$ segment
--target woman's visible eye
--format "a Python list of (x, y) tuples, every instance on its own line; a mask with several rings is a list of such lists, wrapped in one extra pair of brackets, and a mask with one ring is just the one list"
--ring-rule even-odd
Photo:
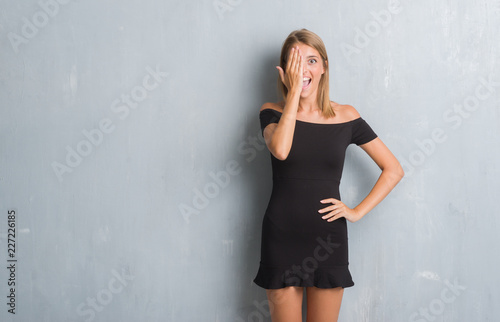
[(308, 62), (312, 64), (316, 63), (317, 62), (316, 59), (310, 59)]

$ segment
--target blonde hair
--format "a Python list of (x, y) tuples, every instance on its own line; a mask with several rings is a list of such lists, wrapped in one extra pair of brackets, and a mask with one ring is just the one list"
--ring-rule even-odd
[[(329, 75), (328, 58), (325, 45), (320, 37), (314, 33), (306, 29), (292, 31), (285, 40), (282, 47), (280, 58), (280, 67), (286, 72), (286, 64), (290, 50), (296, 44), (301, 43), (311, 47), (317, 50), (321, 57), (323, 65), (325, 71), (322, 75), (318, 86), (317, 101), (323, 115), (327, 118), (335, 116), (334, 111), (330, 103), (329, 94)], [(279, 92), (281, 93), (286, 104), (286, 99), (288, 92), (288, 90), (281, 80), (279, 75), (277, 84)]]

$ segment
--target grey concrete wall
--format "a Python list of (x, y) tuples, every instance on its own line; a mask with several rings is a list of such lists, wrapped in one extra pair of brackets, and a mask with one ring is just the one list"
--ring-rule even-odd
[[(259, 134), (258, 111), (263, 102), (278, 100), (275, 85), (280, 45), (291, 30), (305, 27), (321, 35), (328, 49), (331, 66), (331, 99), (355, 106), (404, 165), (407, 176), (386, 200), (359, 222), (349, 225), (351, 271), (356, 285), (345, 290), (340, 321), (495, 321), (500, 319), (498, 211), (499, 182), (500, 8), (499, 0), (415, 1), (255, 1), (233, 0), (181, 1), (76, 1), (66, 0), (1, 1), (0, 17), (0, 242), (0, 320), (14, 321), (270, 321), (265, 292), (252, 283), (259, 261), (261, 222), (271, 189), (270, 159)], [(380, 171), (361, 148), (349, 147), (341, 190), (343, 200), (352, 207), (368, 193)]]

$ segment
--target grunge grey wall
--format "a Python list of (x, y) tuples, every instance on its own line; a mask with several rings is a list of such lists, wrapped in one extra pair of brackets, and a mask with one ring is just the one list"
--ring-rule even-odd
[[(356, 285), (345, 290), (340, 321), (495, 321), (500, 319), (499, 237), (500, 221), (496, 203), (499, 193), (500, 12), (500, 0), (262, 1), (227, 0), (159, 1), (0, 0), (0, 321), (270, 321), (265, 292), (252, 283), (259, 261), (261, 223), (271, 189), (270, 158), (259, 131), (258, 110), (265, 101), (277, 101), (276, 84), (278, 57), (282, 42), (292, 30), (305, 27), (319, 34), (327, 46), (331, 67), (331, 96), (334, 101), (354, 105), (403, 164), (406, 176), (389, 197), (361, 221), (349, 225), (351, 272)], [(360, 148), (349, 147), (341, 189), (343, 201), (353, 207), (371, 190), (380, 170)]]

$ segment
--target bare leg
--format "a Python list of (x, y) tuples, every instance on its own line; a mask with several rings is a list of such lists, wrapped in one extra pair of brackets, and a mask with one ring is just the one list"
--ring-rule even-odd
[(303, 287), (295, 287), (291, 286), (286, 288), (276, 289), (270, 289), (266, 290), (270, 308), (271, 316), (273, 322), (302, 322), (302, 308), (303, 294), (304, 290)]
[(344, 289), (340, 287), (328, 289), (322, 289), (314, 287), (306, 287), (307, 295), (307, 322), (336, 322), (338, 318)]

